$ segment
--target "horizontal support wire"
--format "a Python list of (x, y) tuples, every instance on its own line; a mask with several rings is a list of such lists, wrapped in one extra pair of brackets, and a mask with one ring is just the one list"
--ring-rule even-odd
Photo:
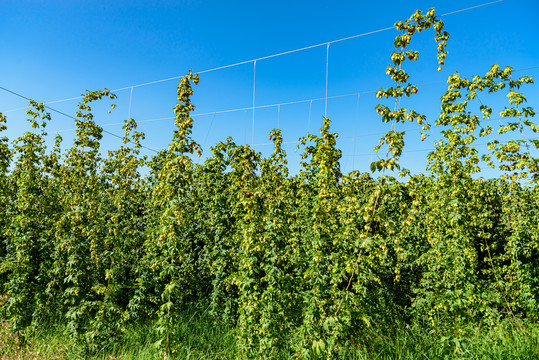
[[(379, 154), (377, 153), (366, 153), (362, 154), (343, 154), (342, 156), (352, 157), (357, 156), (355, 157), (371, 156), (375, 156)], [(416, 149), (403, 151), (403, 153), (425, 152), (429, 151), (433, 151), (437, 148), (429, 148), (425, 149)], [(475, 146), (480, 146), (489, 145), (489, 143), (479, 143), (477, 144), (471, 144)], [(504, 145), (508, 144), (511, 140), (504, 142), (499, 142), (500, 145)], [(534, 138), (528, 139), (528, 141), (532, 141), (539, 140), (539, 136), (538, 138)]]
[[(278, 53), (266, 56), (195, 72), (199, 74), (206, 73), (251, 63), (256, 64), (257, 61), (268, 59), (293, 53), (324, 46), (329, 50), (329, 45), (335, 43), (353, 39), (395, 29), (395, 26), (384, 28), (355, 35), (335, 40)], [(216, 111), (190, 115), (194, 117), (219, 114), (249, 110), (253, 110), (253, 117), (255, 109), (276, 107), (280, 110), (280, 105), (289, 105), (309, 102), (326, 100), (325, 110), (327, 114), (327, 99), (333, 99), (354, 96), (378, 92), (378, 90), (365, 91), (356, 93), (331, 96), (327, 96), (327, 78), (326, 80), (326, 96), (321, 98), (316, 98), (264, 105), (254, 106), (254, 93), (253, 96), (253, 106), (249, 107)], [(114, 92), (126, 90), (130, 89), (132, 94), (133, 88), (141, 87), (179, 79), (184, 76), (181, 75), (128, 86), (111, 90)], [(503, 0), (494, 1), (446, 13), (439, 16), (443, 17), (505, 1)], [(44, 103), (45, 105), (75, 100), (84, 98), (82, 96), (51, 101)], [(343, 138), (352, 138), (372, 136), (385, 134), (385, 131), (380, 133), (362, 134), (340, 137)], [(148, 119), (137, 121), (139, 123), (170, 120), (176, 117), (161, 117), (163, 118)], [(70, 115), (52, 108), (49, 106), (45, 106), (50, 110), (75, 120), (80, 120)], [(377, 156), (377, 154), (368, 153), (370, 154), (355, 154), (351, 155), (345, 154), (342, 156), (352, 156), (356, 157), (367, 156)], [(428, 149), (418, 149), (405, 151), (408, 153), (431, 151), (435, 148)], [(29, 98), (0, 86), (1, 89), (28, 100)], [(539, 68), (538, 66), (531, 67), (513, 70), (513, 72), (524, 71)], [(423, 86), (445, 83), (447, 81), (437, 81), (416, 86)], [(123, 137), (103, 129), (103, 132), (120, 139), (123, 139)], [(5, 113), (28, 109), (27, 107), (7, 110)], [(105, 126), (122, 125), (125, 123), (112, 123), (100, 125), (101, 127)], [(271, 143), (253, 144), (253, 146), (265, 146), (274, 145)], [(142, 148), (158, 153), (157, 150), (141, 145)], [(282, 144), (298, 144), (298, 141), (289, 141)], [(57, 133), (77, 130), (75, 129), (63, 129)], [(417, 131), (422, 130), (419, 128), (406, 130), (407, 131)], [(478, 145), (487, 145), (488, 143), (475, 144)], [(327, 63), (326, 65), (326, 78), (327, 76)], [(487, 120), (487, 121), (500, 120), (500, 119)]]
[[(311, 103), (314, 101), (321, 101), (326, 99), (325, 97), (320, 97), (316, 98), (306, 99), (285, 102), (254, 106), (213, 111), (208, 112), (191, 114), (191, 117), (196, 117), (227, 113), (257, 109), (276, 107), (305, 103)], [(327, 99), (333, 99), (376, 93), (379, 89), (375, 90), (371, 90), (331, 96), (328, 96)], [(138, 123), (170, 120), (176, 118), (173, 116), (169, 117), (164, 117), (140, 120), (135, 121)], [(437, 81), (415, 85), (418, 87), (447, 83), (447, 81)], [(513, 70), (513, 72), (521, 71), (539, 68), (539, 66), (532, 67)], [(122, 123), (111, 123), (100, 125), (103, 126), (124, 125), (123, 121)], [(72, 131), (76, 129), (59, 130), (62, 131)]]
[[(70, 115), (63, 112), (55, 109), (47, 105), (43, 106), (51, 111), (52, 111), (77, 121), (82, 121), (81, 119)], [(15, 92), (0, 86), (0, 90), (1, 89), (12, 94), (30, 101), (31, 99), (27, 97)], [(124, 140), (124, 137), (103, 129), (101, 128), (102, 132), (117, 138)], [(139, 145), (140, 147), (154, 152), (158, 154), (158, 150), (153, 149), (140, 144)], [(132, 141), (130, 140), (127, 142), (131, 143), (136, 144)], [(59, 130), (57, 133), (60, 132)], [(78, 129), (73, 129), (76, 130)]]
[[(384, 135), (388, 132), (379, 132), (375, 133), (362, 134), (343, 136), (339, 136), (340, 139), (352, 139), (364, 137), (376, 136), (380, 135)], [(271, 142), (265, 143), (256, 143), (252, 146), (272, 146), (275, 144)], [(410, 150), (406, 152), (414, 152), (434, 150), (434, 148), (427, 149), (422, 149)], [(376, 153), (371, 153), (367, 154), (348, 155), (346, 154), (341, 156), (359, 156), (376, 155)], [(300, 141), (283, 141), (282, 144), (300, 144)], [(421, 128), (411, 128), (413, 129), (402, 130), (406, 132), (419, 131), (423, 130)], [(495, 121), (499, 121), (503, 118), (492, 119), (484, 120), (484, 122)], [(436, 125), (431, 128), (440, 128), (446, 125)], [(207, 150), (211, 148), (211, 146), (206, 147), (202, 148)], [(481, 143), (475, 145), (487, 145), (487, 143)], [(538, 140), (536, 139), (528, 139), (531, 140)]]
[[(326, 100), (325, 96), (316, 98), (307, 99), (262, 105), (230, 109), (220, 110), (196, 114), (192, 114), (191, 117), (197, 117), (220, 114), (250, 110), (257, 109), (276, 107), (305, 103), (309, 103), (312, 105), (312, 101), (319, 101)], [(371, 90), (331, 96), (328, 96), (327, 99), (333, 99), (349, 97), (375, 93), (380, 89), (375, 90)], [(153, 122), (170, 120), (175, 119), (174, 115), (169, 117), (165, 117), (137, 120), (137, 124), (148, 122)], [(447, 81), (436, 81), (417, 85), (415, 86), (420, 87), (447, 83)], [(99, 126), (111, 126), (124, 125), (124, 122), (119, 122), (117, 123), (107, 123)], [(539, 68), (538, 66), (512, 70), (515, 72)], [(75, 131), (77, 128), (71, 128), (69, 129), (62, 129), (56, 132), (64, 132)], [(376, 134), (368, 134), (364, 136), (370, 136)], [(252, 144), (255, 145), (263, 145), (261, 144)], [(356, 136), (362, 136), (361, 134)]]
[[(394, 29), (397, 27), (392, 26), (347, 37), (321, 43), (291, 50), (239, 62), (208, 69), (196, 72), (196, 73), (201, 74), (238, 66), (285, 55), (307, 50), (331, 44), (358, 38)], [(138, 84), (126, 86), (112, 90), (110, 91), (115, 92), (136, 88), (179, 79), (185, 75), (178, 75), (170, 77)], [(438, 16), (442, 17), (490, 5), (504, 1), (505, 0), (497, 0), (494, 1), (474, 6), (446, 13)], [(72, 97), (64, 99), (51, 101), (43, 104), (49, 104), (80, 99), (84, 96), (80, 96), (76, 97)], [(26, 108), (19, 108), (6, 111), (5, 113), (27, 109)]]

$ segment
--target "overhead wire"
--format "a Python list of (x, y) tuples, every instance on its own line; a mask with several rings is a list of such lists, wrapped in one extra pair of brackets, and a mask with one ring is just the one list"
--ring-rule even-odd
[[(309, 102), (308, 131), (310, 131), (310, 124), (312, 108), (312, 102), (330, 99), (334, 99), (354, 96), (358, 96), (366, 94), (376, 93), (379, 90), (369, 90), (355, 93), (343, 94), (319, 98), (306, 99), (269, 104), (241, 108), (227, 109), (190, 115), (196, 117), (219, 114), (242, 111), (259, 109), (263, 108), (278, 107), (280, 111), (280, 106), (297, 104)], [(176, 118), (172, 116), (173, 117), (165, 117), (137, 120), (137, 123), (152, 122), (170, 120)], [(447, 81), (437, 81), (416, 85), (419, 87), (447, 83)], [(535, 69), (539, 68), (539, 66), (533, 66), (531, 67), (515, 69), (512, 72), (517, 72)], [(30, 99), (21, 95), (4, 87), (0, 87), (1, 89), (25, 99), (28, 100)], [(373, 133), (371, 134), (366, 134), (342, 137), (345, 138), (367, 136), (380, 135), (385, 133)], [(76, 118), (45, 105), (50, 110), (76, 120)], [(125, 123), (121, 122), (119, 123), (111, 123), (101, 124), (100, 127), (122, 125)], [(69, 129), (63, 129), (56, 131), (59, 133), (64, 132), (75, 131), (77, 128), (71, 128)], [(272, 145), (272, 143), (265, 144), (254, 144), (254, 134), (252, 134), (252, 146)], [(104, 130), (104, 132), (112, 136), (123, 139), (123, 137)], [(255, 104), (254, 100), (255, 90), (253, 85), (253, 106)], [(144, 146), (142, 147), (156, 152), (158, 151)], [(252, 84), (255, 85), (255, 77)]]
[[(258, 109), (276, 107), (287, 105), (291, 105), (310, 102), (309, 109), (308, 126), (307, 131), (310, 131), (310, 123), (312, 108), (312, 102), (325, 100), (325, 96), (316, 98), (298, 100), (276, 103), (254, 106), (254, 109)], [(253, 106), (248, 107), (237, 108), (220, 110), (191, 114), (191, 117), (197, 117), (241, 111), (252, 110)], [(327, 99), (333, 99), (349, 97), (375, 93), (380, 90), (369, 90), (355, 93), (350, 93), (331, 96), (328, 96)], [(175, 119), (172, 115), (171, 117), (165, 117), (137, 120), (137, 123), (160, 121)], [(434, 85), (438, 84), (447, 83), (447, 81), (437, 81), (425, 83), (415, 85), (419, 87)], [(104, 126), (123, 125), (123, 123), (111, 123), (100, 125)], [(513, 70), (514, 72), (524, 70), (539, 68), (539, 66), (529, 68)], [(67, 129), (64, 131), (70, 131), (75, 129)]]
[[(376, 30), (322, 43), (291, 50), (270, 55), (253, 59), (213, 68), (196, 72), (199, 74), (206, 73), (249, 63), (253, 62), (253, 105), (249, 108), (242, 108), (217, 111), (191, 115), (194, 116), (214, 115), (212, 124), (216, 114), (252, 109), (252, 131), (251, 142), (252, 146), (259, 146), (267, 144), (254, 144), (255, 120), (255, 109), (277, 106), (280, 114), (280, 106), (308, 102), (310, 102), (309, 113), (309, 123), (308, 127), (310, 127), (311, 110), (313, 101), (325, 100), (325, 116), (327, 116), (327, 100), (344, 97), (355, 96), (376, 92), (377, 90), (366, 91), (357, 93), (332, 96), (328, 96), (329, 44), (348, 40), (381, 32), (394, 29), (395, 26), (385, 28)], [(312, 99), (284, 102), (283, 103), (255, 106), (256, 87), (256, 65), (257, 61), (263, 60), (318, 47), (326, 45), (326, 72), (325, 97)], [(145, 86), (181, 78), (183, 76), (175, 76), (167, 78), (129, 86), (111, 90), (114, 91), (121, 91), (130, 89), (129, 118), (131, 110), (131, 103), (133, 88)], [(501, 2), (504, 0), (498, 0), (442, 14), (440, 17), (446, 16)], [(157, 121), (173, 119), (175, 117), (164, 117), (162, 118), (141, 120), (136, 123)], [(80, 99), (82, 96), (64, 99), (51, 101), (44, 104), (58, 103), (65, 101)], [(50, 110), (70, 118), (77, 120), (78, 119), (46, 105), (44, 106)], [(6, 88), (0, 87), (1, 89), (28, 100), (30, 99)], [(342, 137), (345, 138), (353, 138), (367, 136), (378, 135), (379, 133), (373, 134), (365, 134)], [(103, 132), (118, 138), (123, 139), (123, 137), (103, 129)], [(515, 72), (539, 68), (539, 66), (525, 68), (514, 70)], [(424, 84), (417, 85), (422, 86), (443, 83), (446, 81), (438, 81)], [(120, 125), (124, 123), (115, 123), (113, 124), (104, 124), (100, 126)], [(140, 146), (151, 151), (158, 152), (157, 150), (144, 146)], [(71, 131), (76, 129), (65, 129), (58, 132)], [(21, 109), (13, 109), (4, 113), (20, 110)], [(426, 150), (411, 150), (407, 152), (422, 151)], [(365, 156), (365, 154), (359, 154), (356, 156)], [(298, 143), (296, 142), (283, 142), (286, 143)]]
[[(291, 105), (309, 102), (309, 110), (307, 131), (310, 131), (310, 126), (313, 101), (321, 101), (326, 99), (325, 97), (320, 97), (318, 98), (306, 99), (276, 103), (254, 106), (213, 111), (196, 114), (192, 114), (191, 117), (197, 117), (220, 114), (258, 109), (276, 107), (280, 108), (282, 106), (287, 105)], [(334, 99), (356, 96), (358, 97), (362, 95), (375, 93), (379, 90), (369, 90), (355, 93), (341, 94), (340, 95), (328, 96), (327, 99)], [(139, 124), (147, 122), (153, 122), (170, 120), (175, 119), (174, 115), (169, 117), (163, 117), (139, 120), (135, 121)], [(447, 81), (436, 81), (416, 85), (419, 87), (434, 85), (438, 84), (447, 83)], [(116, 123), (110, 123), (100, 124), (101, 127), (123, 125), (123, 122), (118, 122)], [(515, 72), (539, 68), (539, 66), (525, 68), (512, 70)], [(56, 132), (64, 132), (75, 131), (77, 128), (70, 128), (68, 129), (62, 129)], [(370, 134), (365, 134), (365, 136), (369, 136), (382, 134), (384, 133), (374, 133)], [(346, 136), (342, 138), (347, 138), (351, 136)], [(356, 135), (360, 137), (364, 135)], [(261, 144), (253, 144), (257, 146)], [(271, 145), (273, 143), (267, 143)]]
[[(429, 148), (425, 149), (421, 149), (405, 150), (410, 153), (415, 152), (421, 152), (432, 151), (436, 149), (437, 148)], [(364, 156), (372, 156), (377, 154), (367, 153), (363, 153), (365, 154), (355, 154), (357, 155), (349, 154), (344, 154), (341, 156), (355, 156), (359, 157)], [(487, 143), (482, 143), (472, 144), (475, 146), (480, 146), (489, 145), (488, 141)], [(535, 138), (532, 138), (527, 141), (532, 141), (539, 140), (539, 137)], [(509, 140), (509, 141), (498, 143), (503, 145), (508, 143), (513, 140)]]
[[(293, 53), (324, 46), (328, 47), (331, 44), (358, 38), (395, 29), (395, 25), (383, 28), (358, 34), (334, 40), (290, 50), (269, 55), (252, 59), (212, 68), (195, 72), (199, 74), (207, 73), (228, 68), (242, 65), (268, 59)], [(116, 92), (130, 89), (179, 79), (183, 77), (183, 75), (179, 75), (147, 82), (138, 84), (131, 85), (111, 90), (111, 91)], [(441, 14), (440, 17), (447, 16), (466, 11), (502, 2), (505, 0), (497, 0), (482, 4), (454, 11)], [(48, 104), (80, 99), (83, 97), (78, 95), (78, 97), (73, 97), (43, 103)], [(18, 108), (3, 112), (6, 113), (27, 109), (25, 108)]]
[[(353, 141), (357, 138), (384, 135), (388, 132), (384, 131), (382, 132), (377, 132), (373, 133), (361, 134), (343, 136), (339, 136), (339, 139), (352, 139)], [(412, 128), (410, 129), (405, 129), (402, 131), (408, 132), (412, 132), (424, 130), (421, 128)], [(271, 146), (275, 144), (268, 142), (264, 143), (253, 144), (256, 146)], [(483, 122), (499, 121), (503, 118), (495, 118), (493, 119), (483, 120)], [(283, 142), (283, 144), (299, 144), (301, 141), (289, 141), (287, 142)], [(438, 128), (446, 125), (435, 125), (430, 128)], [(350, 154), (345, 156), (351, 156)], [(360, 156), (364, 156), (364, 154)]]
[[(48, 109), (61, 115), (65, 116), (74, 120), (79, 121), (80, 119), (53, 108), (47, 105), (43, 106)], [(8, 89), (4, 87), (0, 86), (0, 89), (27, 100), (30, 101), (31, 99), (14, 91)], [(102, 128), (101, 127), (102, 132), (114, 137), (118, 138), (122, 140), (125, 138), (121, 136), (113, 133)], [(143, 145), (139, 144), (141, 148), (142, 148), (158, 153), (158, 151), (152, 148), (147, 147)], [(134, 143), (135, 142), (129, 141), (130, 143)]]

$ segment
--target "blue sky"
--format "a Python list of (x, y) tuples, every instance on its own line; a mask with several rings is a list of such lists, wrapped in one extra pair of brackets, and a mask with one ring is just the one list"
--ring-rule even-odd
[[(49, 1), (3, 0), (0, 5), (0, 85), (36, 100), (46, 102), (76, 97), (86, 90), (116, 89), (181, 75), (189, 70), (202, 71), (390, 27), (396, 21), (405, 19), (417, 9), (436, 7), (437, 15), (483, 4), (488, 1), (383, 1), (375, 2), (353, 1), (232, 1)], [(455, 70), (464, 75), (484, 74), (494, 63), (519, 69), (539, 66), (539, 51), (537, 45), (539, 6), (537, 1), (506, 0), (501, 2), (443, 17), (451, 38), (448, 45), (449, 53), (444, 71), (436, 72), (435, 47), (432, 31), (420, 35), (410, 47), (421, 52), (419, 63), (405, 66), (412, 75), (411, 81), (416, 84), (434, 84), (421, 86), (417, 97), (402, 102), (402, 106), (423, 111), (433, 123), (439, 112), (439, 100), (446, 86), (442, 82)], [(331, 44), (329, 48), (328, 75), (328, 115), (333, 121), (333, 129), (340, 134), (339, 145), (343, 151), (342, 168), (345, 173), (355, 168), (367, 172), (373, 151), (381, 133), (387, 129), (373, 109), (377, 101), (372, 91), (391, 84), (384, 71), (388, 64), (396, 29)], [(325, 110), (325, 98), (326, 80), (326, 45), (256, 62), (256, 73), (255, 120), (254, 147), (266, 154), (271, 150), (267, 140), (268, 132), (276, 126), (283, 130), (292, 171), (297, 171), (299, 154), (294, 143), (299, 137), (320, 127)], [(253, 100), (253, 62), (201, 74), (200, 84), (195, 90), (194, 102), (197, 107), (195, 115), (194, 138), (206, 148), (231, 136), (240, 144), (253, 143), (252, 110)], [(121, 122), (129, 115), (140, 122), (140, 129), (146, 133), (145, 146), (156, 149), (166, 148), (173, 128), (172, 111), (175, 101), (177, 80), (149, 85), (118, 91), (117, 107), (110, 116), (102, 105), (96, 107), (96, 121), (107, 130), (122, 135)], [(416, 172), (424, 171), (426, 155), (440, 129), (432, 129), (433, 136), (421, 143), (417, 125), (407, 124), (400, 129), (409, 129), (402, 164)], [(28, 129), (23, 110), (14, 110), (26, 106), (26, 101), (0, 90), (0, 109), (8, 118), (8, 135), (12, 140)], [(52, 113), (53, 119), (48, 128), (50, 136), (59, 133), (64, 137), (64, 147), (70, 146), (74, 133), (71, 119)], [(531, 106), (539, 105), (539, 91), (536, 84), (523, 89)], [(77, 99), (49, 105), (74, 116)], [(489, 97), (485, 95), (481, 100), (497, 109), (504, 106), (504, 97)], [(105, 134), (102, 147), (105, 151), (120, 146), (120, 141)], [(539, 75), (538, 67), (517, 74)], [(219, 110), (245, 109), (223, 113)]]

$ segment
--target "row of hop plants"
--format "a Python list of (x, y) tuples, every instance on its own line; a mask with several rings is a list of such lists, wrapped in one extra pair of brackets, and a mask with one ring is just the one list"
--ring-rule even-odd
[[(191, 97), (200, 77), (190, 73), (179, 81), (174, 134), (169, 147), (150, 159), (139, 154), (143, 137), (133, 119), (125, 120), (123, 146), (105, 155), (99, 152), (103, 129), (95, 122), (91, 106), (94, 101), (114, 101), (115, 95), (107, 90), (86, 93), (78, 106), (76, 136), (70, 149), (61, 151), (62, 138), (56, 137), (52, 150), (46, 149), (46, 125), (51, 119), (43, 104), (31, 101), (27, 112), (31, 130), (12, 142), (0, 136), (0, 288), (3, 316), (23, 338), (39, 328), (63, 318), (67, 334), (92, 351), (120, 340), (129, 324), (154, 320), (159, 336), (156, 345), (172, 356), (177, 344), (176, 323), (184, 305), (200, 301), (217, 317), (236, 328), (238, 358), (296, 357), (301, 358), (332, 358), (370, 327), (390, 326), (397, 321), (452, 325), (471, 321), (493, 326), (500, 317), (519, 317), (533, 322), (539, 316), (539, 223), (538, 159), (532, 156), (537, 143), (524, 135), (538, 132), (519, 86), (533, 81), (525, 76), (513, 81), (511, 68), (492, 67), (485, 75), (468, 79), (456, 74), (449, 76), (447, 92), (441, 97), (441, 114), (434, 124), (445, 129), (427, 160), (428, 174), (412, 175), (398, 164), (404, 145), (404, 132), (396, 131), (399, 123), (413, 121), (423, 125), (423, 140), (431, 126), (424, 115), (398, 106), (398, 98), (418, 93), (401, 65), (418, 60), (419, 52), (406, 49), (416, 34), (434, 29), (440, 67), (445, 63), (448, 34), (432, 9), (426, 15), (417, 10), (409, 20), (395, 24), (400, 32), (386, 72), (397, 84), (376, 94), (395, 105), (377, 105), (376, 110), (391, 127), (375, 150), (387, 153), (370, 166), (376, 175), (340, 172), (341, 151), (335, 146), (338, 134), (330, 132), (330, 119), (324, 118), (319, 134), (309, 134), (300, 140), (303, 150), (300, 172), (290, 175), (280, 129), (269, 133), (275, 149), (267, 158), (247, 145), (238, 145), (230, 139), (214, 146), (203, 164), (194, 164), (191, 155), (202, 151), (191, 135), (193, 126)], [(505, 144), (492, 139), (482, 160), (473, 141), (495, 132), (469, 109), (480, 92), (508, 91), (509, 105), (500, 115), (509, 120), (497, 130), (499, 134), (515, 131), (515, 139)], [(501, 170), (499, 178), (489, 180), (475, 176), (481, 160)], [(489, 119), (494, 110), (482, 104), (479, 109), (483, 119)], [(6, 130), (6, 118), (0, 114), (0, 131)], [(399, 173), (403, 180), (387, 175)]]

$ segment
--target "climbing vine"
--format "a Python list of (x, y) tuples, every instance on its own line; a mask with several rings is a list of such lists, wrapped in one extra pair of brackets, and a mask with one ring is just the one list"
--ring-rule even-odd
[[(433, 8), (425, 14), (417, 10), (409, 19), (395, 24), (398, 34), (386, 73), (396, 84), (375, 94), (384, 101), (373, 109), (390, 128), (374, 150), (386, 153), (371, 164), (372, 174), (342, 173), (340, 166), (341, 152), (337, 146), (338, 134), (331, 131), (331, 120), (324, 117), (318, 133), (299, 138), (301, 161), (299, 173), (290, 175), (280, 128), (269, 132), (274, 151), (267, 158), (248, 145), (237, 144), (230, 138), (213, 146), (203, 164), (192, 161), (202, 150), (192, 135), (194, 124), (192, 95), (200, 77), (190, 72), (178, 82), (175, 125), (169, 146), (150, 159), (139, 153), (144, 139), (134, 119), (125, 119), (122, 146), (103, 155), (100, 146), (103, 131), (92, 111), (94, 101), (113, 101), (117, 96), (107, 89), (85, 93), (77, 108), (76, 135), (71, 147), (63, 151), (61, 136), (56, 136), (52, 149), (47, 148), (46, 124), (52, 119), (44, 104), (30, 101), (27, 115), (31, 129), (12, 142), (0, 136), (0, 290), (2, 314), (22, 337), (49, 322), (64, 321), (68, 334), (90, 353), (119, 342), (129, 324), (148, 321), (156, 323), (156, 345), (164, 358), (175, 357), (181, 309), (194, 303), (235, 328), (238, 358), (337, 358), (371, 327), (389, 328), (399, 321), (422, 322), (459, 332), (469, 321), (490, 327), (503, 317), (538, 319), (539, 283), (539, 195), (536, 184), (539, 178), (539, 141), (532, 135), (539, 131), (521, 88), (534, 82), (529, 76), (514, 78), (513, 68), (494, 65), (483, 75), (465, 77), (456, 72), (448, 77), (446, 92), (440, 97), (440, 114), (434, 121), (414, 110), (400, 107), (400, 99), (416, 94), (419, 90), (403, 67), (406, 61), (418, 61), (419, 52), (409, 48), (414, 37), (433, 28), (439, 69), (446, 63), (448, 34)], [(397, 127), (410, 120), (422, 126), (421, 141), (432, 135), (437, 137), (424, 174), (412, 174), (400, 165), (406, 133)], [(499, 113), (498, 126), (492, 124), (498, 110), (482, 100), (493, 93), (507, 95), (508, 103)], [(490, 166), (499, 172), (499, 178), (480, 178), (482, 166)], [(0, 132), (6, 131), (6, 118), (0, 112)], [(488, 142), (484, 151), (479, 140)]]

